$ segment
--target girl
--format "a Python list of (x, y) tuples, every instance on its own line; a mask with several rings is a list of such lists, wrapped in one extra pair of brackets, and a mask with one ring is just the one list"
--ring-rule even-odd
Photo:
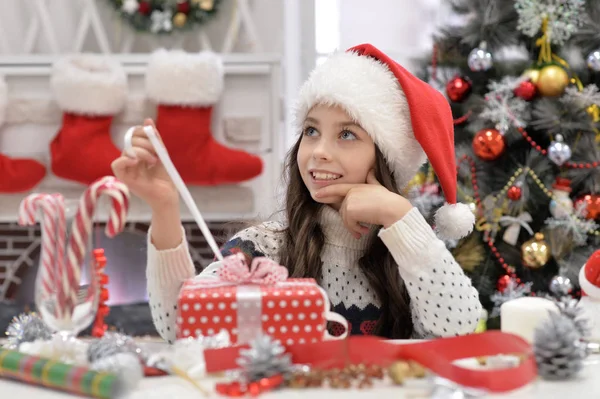
[[(362, 45), (331, 57), (313, 71), (301, 90), (296, 110), (298, 140), (289, 153), (285, 167), (288, 180), (285, 207), (286, 223), (267, 222), (240, 232), (222, 247), (223, 256), (243, 251), (249, 263), (252, 257), (266, 256), (287, 267), (291, 277), (313, 277), (327, 291), (334, 310), (348, 320), (351, 334), (375, 334), (388, 338), (437, 337), (471, 333), (475, 330), (481, 310), (477, 292), (447, 249), (422, 216), (399, 192), (415, 174), (428, 156), (440, 181), (447, 203), (436, 213), (436, 226), (440, 235), (456, 239), (470, 233), (475, 218), (466, 205), (456, 203), (456, 173), (454, 155), (452, 118), (448, 103), (441, 94), (412, 75), (373, 46)], [(175, 318), (178, 294), (183, 281), (194, 277), (195, 271), (180, 222), (178, 194), (142, 130), (138, 127), (132, 139), (134, 158), (123, 155), (112, 164), (115, 175), (151, 206), (153, 211), (151, 228), (148, 233), (148, 257), (147, 272), (149, 299), (155, 324), (161, 336), (171, 343), (175, 338)], [(214, 262), (195, 278), (211, 279), (221, 263)]]

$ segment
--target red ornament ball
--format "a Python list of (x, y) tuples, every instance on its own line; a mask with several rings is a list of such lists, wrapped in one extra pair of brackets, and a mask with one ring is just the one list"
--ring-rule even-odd
[(152, 8), (150, 2), (146, 1), (140, 1), (139, 4), (138, 8), (138, 12), (143, 15), (149, 15), (152, 10)]
[(476, 155), (483, 160), (490, 161), (497, 159), (504, 151), (506, 146), (504, 138), (497, 129), (484, 129), (475, 134), (472, 144), (473, 151)]
[(497, 286), (497, 290), (502, 293), (508, 286), (511, 280), (511, 277), (508, 275), (504, 275), (498, 279)]
[(507, 196), (510, 200), (515, 201), (521, 199), (522, 193), (522, 188), (518, 186), (514, 185), (509, 188), (507, 192)]
[(184, 2), (179, 2), (177, 5), (177, 12), (183, 13), (184, 14), (188, 14), (190, 10), (190, 3), (187, 1), (182, 1)]
[(519, 97), (527, 101), (532, 100), (536, 96), (537, 92), (537, 87), (533, 82), (529, 80), (525, 80), (518, 85), (514, 90), (514, 94)]
[(586, 211), (587, 209), (586, 219), (593, 220), (600, 219), (600, 194), (588, 194), (581, 196), (575, 200), (574, 204), (576, 209), (580, 206), (581, 203), (586, 203)]
[(454, 102), (460, 102), (465, 100), (470, 93), (472, 88), (471, 82), (465, 78), (460, 76), (456, 76), (447, 83), (446, 87), (446, 91), (448, 98)]

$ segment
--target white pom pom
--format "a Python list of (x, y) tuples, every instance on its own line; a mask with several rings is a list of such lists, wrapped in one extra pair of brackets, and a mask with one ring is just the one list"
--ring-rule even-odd
[(475, 217), (468, 205), (460, 203), (454, 204), (449, 204), (447, 203), (438, 210), (435, 215), (435, 220), (436, 228), (442, 238), (457, 240), (468, 235), (472, 232), (475, 221)]

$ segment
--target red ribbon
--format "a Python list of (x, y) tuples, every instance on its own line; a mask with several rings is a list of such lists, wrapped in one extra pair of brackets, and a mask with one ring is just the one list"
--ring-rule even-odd
[[(303, 344), (285, 345), (287, 352), (291, 354), (293, 363), (298, 364), (306, 364), (320, 368), (341, 368), (351, 364), (377, 364), (384, 367), (399, 359), (416, 361), (434, 373), (462, 386), (483, 389), (493, 392), (507, 392), (521, 387), (533, 381), (537, 375), (537, 369), (531, 345), (518, 336), (498, 331), (489, 331), (484, 333), (403, 344), (398, 344), (373, 336), (353, 336), (344, 340)], [(472, 369), (453, 364), (454, 360), (499, 355), (504, 354), (522, 356), (523, 360), (518, 366), (504, 369)], [(206, 350), (204, 354), (208, 373), (218, 372), (237, 368), (236, 360), (239, 355), (239, 350), (247, 346), (239, 346), (220, 349)]]

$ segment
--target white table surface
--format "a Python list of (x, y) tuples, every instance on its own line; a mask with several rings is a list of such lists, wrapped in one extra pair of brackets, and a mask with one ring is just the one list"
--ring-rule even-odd
[[(600, 398), (600, 356), (595, 355), (586, 359), (586, 365), (576, 378), (566, 381), (546, 381), (539, 378), (527, 386), (511, 392), (502, 394), (487, 395), (486, 398), (525, 399), (571, 398)], [(259, 396), (266, 399), (289, 398), (305, 398), (307, 394), (312, 399), (328, 399), (381, 398), (408, 399), (424, 398), (428, 396), (414, 395), (425, 391), (417, 389), (424, 381), (415, 381), (404, 387), (399, 387), (384, 383), (369, 389), (361, 390), (349, 390), (322, 388), (301, 389), (297, 390), (288, 389), (265, 393)], [(189, 383), (179, 378), (170, 376), (145, 378), (137, 390), (128, 395), (126, 399), (158, 398), (179, 399), (197, 399), (205, 397)], [(26, 384), (5, 379), (0, 379), (0, 398), (23, 399), (29, 398), (44, 399), (66, 399), (76, 397), (69, 394), (44, 388), (40, 388)], [(213, 389), (217, 379), (207, 378), (199, 382), (202, 386), (213, 393), (210, 397), (219, 397)]]

